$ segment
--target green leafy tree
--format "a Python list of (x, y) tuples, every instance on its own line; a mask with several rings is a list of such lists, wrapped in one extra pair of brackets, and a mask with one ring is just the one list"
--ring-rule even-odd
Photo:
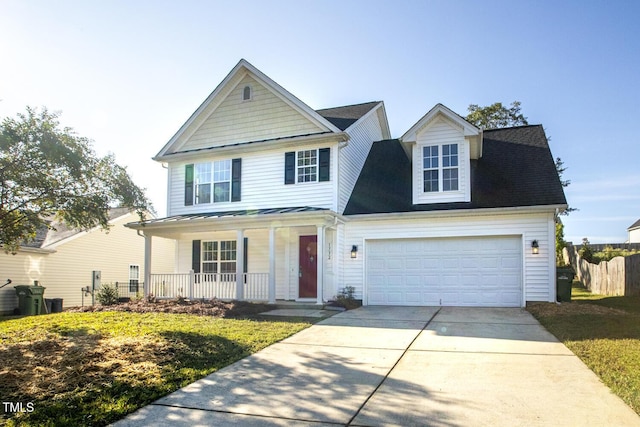
[(515, 126), (528, 125), (527, 118), (522, 115), (519, 101), (513, 101), (510, 108), (503, 105), (500, 101), (488, 106), (481, 107), (476, 104), (470, 104), (468, 108), (469, 113), (466, 117), (467, 121), (482, 129), (491, 129), (509, 127)]
[(71, 128), (61, 128), (58, 118), (60, 114), (49, 112), (46, 108), (36, 109), (28, 107), (25, 114), (18, 114), (16, 118), (5, 118), (0, 125), (0, 243), (5, 251), (15, 253), (21, 244), (34, 238), (38, 229), (49, 227), (54, 218), (73, 228), (86, 229), (98, 226), (108, 230), (108, 212), (111, 206), (127, 207), (137, 211), (142, 220), (146, 211), (151, 211), (152, 207), (143, 190), (136, 186), (124, 167), (117, 165), (112, 154), (101, 158), (94, 152), (90, 140), (76, 135)]
[[(492, 129), (517, 126), (528, 125), (527, 119), (521, 112), (521, 103), (518, 101), (513, 101), (510, 107), (504, 106), (500, 101), (488, 106), (481, 107), (476, 104), (470, 104), (468, 108), (469, 113), (466, 117), (466, 120), (482, 129)], [(562, 260), (562, 250), (566, 245), (564, 238), (564, 226), (560, 218), (556, 215), (556, 248), (557, 260)], [(558, 157), (555, 161), (556, 170), (562, 186), (566, 187), (570, 184), (570, 180), (563, 180), (562, 176), (566, 169), (562, 160)], [(577, 210), (568, 206), (560, 215), (567, 215), (571, 212)]]

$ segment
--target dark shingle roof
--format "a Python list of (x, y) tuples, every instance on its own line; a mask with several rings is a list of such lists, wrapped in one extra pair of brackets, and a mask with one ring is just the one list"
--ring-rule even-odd
[(640, 219), (638, 220), (627, 229), (627, 230), (631, 230), (636, 228), (640, 228)]
[(387, 140), (374, 143), (345, 210), (344, 215), (398, 212), (533, 206), (567, 204), (542, 125), (536, 125), (483, 131), (483, 153), (480, 159), (471, 161), (471, 202), (441, 203), (413, 205), (411, 190), (411, 164), (399, 140)]
[(316, 110), (316, 112), (329, 121), (341, 130), (345, 130), (381, 102), (379, 101), (365, 103), (339, 107)]

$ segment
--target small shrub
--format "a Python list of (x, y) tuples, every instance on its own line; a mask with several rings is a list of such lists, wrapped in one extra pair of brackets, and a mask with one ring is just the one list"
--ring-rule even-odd
[(98, 302), (102, 305), (108, 306), (110, 305), (114, 305), (118, 303), (118, 291), (116, 286), (112, 284), (106, 284), (101, 286), (99, 290), (96, 293), (96, 298)]
[(352, 286), (346, 286), (340, 290), (338, 294), (335, 298), (335, 303), (339, 306), (346, 308), (347, 310), (359, 307), (362, 303), (354, 298), (355, 288)]

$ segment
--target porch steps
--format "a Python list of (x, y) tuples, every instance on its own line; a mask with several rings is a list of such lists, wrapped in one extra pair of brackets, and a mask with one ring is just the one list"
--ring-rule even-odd
[(319, 310), (324, 308), (324, 305), (319, 305), (315, 303), (309, 302), (285, 301), (277, 301), (273, 306), (277, 309), (292, 309), (315, 310)]

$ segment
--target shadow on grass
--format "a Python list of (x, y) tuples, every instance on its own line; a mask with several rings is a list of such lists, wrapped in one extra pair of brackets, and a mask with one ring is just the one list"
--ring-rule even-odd
[(147, 404), (251, 353), (247, 345), (241, 345), (224, 337), (185, 332), (165, 331), (154, 337), (118, 338), (108, 337), (82, 327), (56, 327), (58, 336), (6, 346), (0, 350), (0, 394), (4, 401), (33, 403), (34, 411), (30, 413), (12, 414), (0, 412), (0, 423), (5, 422), (9, 425), (106, 425)]

